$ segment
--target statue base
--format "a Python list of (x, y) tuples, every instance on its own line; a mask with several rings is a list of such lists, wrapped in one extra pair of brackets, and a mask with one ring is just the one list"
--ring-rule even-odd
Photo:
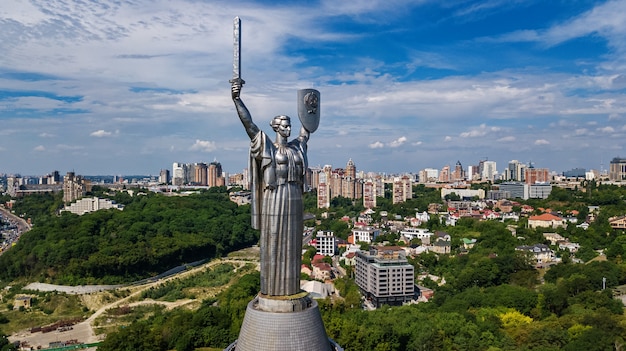
[(293, 295), (271, 297), (259, 295), (248, 304), (244, 319), (238, 339), (224, 350), (226, 351), (344, 351), (341, 347), (327, 336), (317, 302), (305, 292)]

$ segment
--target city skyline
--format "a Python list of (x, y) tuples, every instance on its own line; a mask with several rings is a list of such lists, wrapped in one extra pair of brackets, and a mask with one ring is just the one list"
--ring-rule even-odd
[(302, 6), (289, 1), (204, 2), (188, 0), (123, 3), (112, 1), (81, 2), (54, 0), (45, 2), (8, 0), (0, 12), (0, 47), (4, 55), (0, 67), (0, 172), (28, 175), (71, 170), (84, 175), (115, 174), (157, 175), (160, 169), (169, 169), (172, 162), (221, 162), (228, 173), (241, 172), (247, 165), (248, 138), (242, 131), (229, 95), (232, 64), (232, 19), (238, 15), (242, 21), (242, 96), (259, 127), (270, 133), (269, 121), (274, 115), (289, 114), (297, 131), (296, 90), (313, 87), (321, 92), (321, 121), (319, 130), (311, 136), (309, 165), (343, 167), (352, 158), (360, 171), (407, 173), (461, 162), (465, 168), (485, 159), (496, 161), (500, 173), (514, 159), (559, 173), (576, 168), (606, 170), (612, 158), (624, 156), (622, 141), (626, 133), (626, 76), (622, 74), (625, 63), (626, 1), (527, 2), (483, 1), (442, 3), (435, 1), (395, 1), (309, 2)]

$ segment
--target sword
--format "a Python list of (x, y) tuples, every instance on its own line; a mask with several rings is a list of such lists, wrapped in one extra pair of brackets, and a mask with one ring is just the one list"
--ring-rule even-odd
[(233, 25), (233, 78), (228, 82), (233, 83), (238, 83), (242, 86), (245, 82), (241, 77), (241, 55), (240, 57), (241, 49), (241, 21), (238, 16), (234, 18)]

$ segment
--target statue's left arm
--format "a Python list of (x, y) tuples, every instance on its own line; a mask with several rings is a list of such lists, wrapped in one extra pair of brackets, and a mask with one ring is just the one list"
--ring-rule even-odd
[(302, 143), (306, 144), (308, 141), (310, 136), (310, 132), (303, 127), (305, 126), (302, 126), (300, 130), (300, 134), (298, 138)]

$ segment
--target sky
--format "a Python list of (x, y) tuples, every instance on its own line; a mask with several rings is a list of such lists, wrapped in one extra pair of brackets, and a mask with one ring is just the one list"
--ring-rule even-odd
[(556, 0), (447, 0), (258, 1), (148, 0), (1, 0), (0, 19), (0, 173), (30, 175), (74, 171), (80, 175), (158, 174), (160, 169), (172, 169), (172, 163), (219, 162), (226, 173), (240, 173), (247, 166), (249, 139), (237, 116), (230, 94), (233, 63), (233, 17), (241, 17), (242, 99), (260, 128), (273, 136), (269, 122), (274, 115), (290, 115), (295, 135), (301, 126), (297, 116), (297, 89), (312, 88), (320, 91), (321, 126), (310, 137), (308, 149), (309, 166), (344, 167), (351, 158), (359, 170), (390, 173), (416, 173), (425, 168), (453, 167), (458, 160), (465, 168), (485, 160), (496, 161), (501, 172), (511, 159), (560, 173), (575, 168), (606, 170), (613, 157), (626, 157), (626, 1)]

